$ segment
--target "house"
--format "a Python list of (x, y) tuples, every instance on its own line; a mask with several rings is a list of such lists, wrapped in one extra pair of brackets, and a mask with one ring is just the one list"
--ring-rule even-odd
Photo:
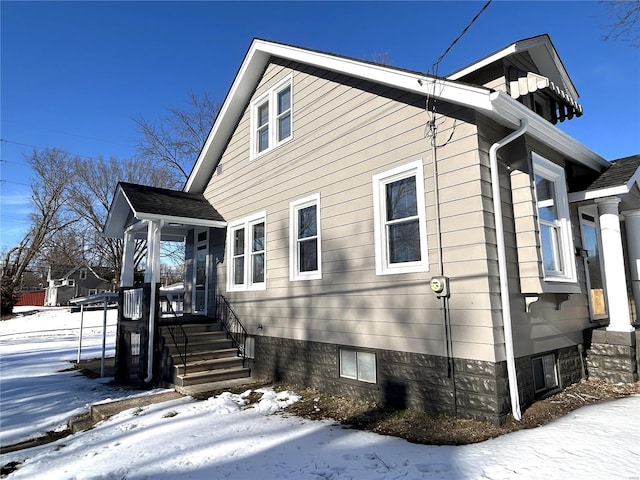
[(67, 305), (72, 298), (89, 296), (94, 294), (112, 290), (112, 286), (111, 282), (103, 277), (109, 276), (108, 268), (99, 267), (93, 267), (84, 264), (80, 265), (72, 265), (50, 266), (47, 273), (47, 285), (45, 299), (45, 306), (58, 306)]
[[(630, 382), (638, 379), (636, 307), (639, 303), (640, 155), (609, 162), (555, 126), (583, 115), (577, 92), (548, 35), (518, 41), (445, 78), (258, 39), (252, 42), (182, 192), (119, 183), (103, 233), (125, 239), (122, 279), (123, 307), (119, 321), (117, 369), (123, 379), (181, 384), (195, 379), (186, 345), (221, 323), (250, 374), (398, 406), (502, 422), (510, 412), (516, 419), (533, 400), (577, 381), (586, 374)], [(184, 314), (172, 323), (158, 317), (159, 242), (186, 237)], [(132, 289), (133, 249), (136, 239), (147, 239), (149, 251), (144, 289)]]

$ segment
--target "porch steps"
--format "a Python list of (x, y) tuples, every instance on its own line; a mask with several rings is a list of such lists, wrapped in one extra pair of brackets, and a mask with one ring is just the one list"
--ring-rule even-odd
[(181, 387), (195, 385), (205, 383), (217, 382), (241, 378), (246, 378), (250, 376), (249, 368), (241, 367), (234, 367), (188, 373), (185, 375), (177, 375), (174, 379), (176, 385)]
[(187, 352), (184, 361), (170, 334), (168, 326), (161, 326), (166, 363), (163, 369), (166, 381), (174, 386), (177, 391), (184, 393), (191, 391), (210, 391), (218, 385), (238, 383), (245, 383), (251, 378), (251, 370), (243, 362), (232, 342), (218, 324), (198, 322), (194, 324), (182, 324), (182, 328), (173, 328), (180, 343), (184, 331), (187, 337)]

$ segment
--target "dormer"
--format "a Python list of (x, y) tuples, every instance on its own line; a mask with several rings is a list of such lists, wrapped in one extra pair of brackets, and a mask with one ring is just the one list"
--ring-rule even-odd
[(516, 42), (450, 75), (446, 79), (465, 82), (505, 92), (553, 124), (583, 115), (583, 108), (577, 101), (579, 96), (548, 35), (545, 34)]

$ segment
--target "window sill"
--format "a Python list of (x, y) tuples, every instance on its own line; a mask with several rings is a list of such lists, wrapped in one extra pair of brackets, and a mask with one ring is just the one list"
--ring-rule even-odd
[(254, 291), (262, 291), (266, 290), (266, 285), (259, 285), (261, 286), (240, 287), (235, 287), (227, 286), (227, 291), (232, 292)]
[(270, 147), (260, 152), (252, 154), (250, 157), (250, 161), (253, 161), (258, 159), (276, 150), (287, 143), (293, 139), (293, 135), (291, 135), (291, 136), (281, 141), (272, 147)]

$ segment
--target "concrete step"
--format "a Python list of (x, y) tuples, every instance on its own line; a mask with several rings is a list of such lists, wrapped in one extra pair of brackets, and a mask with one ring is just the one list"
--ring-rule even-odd
[(181, 393), (174, 391), (168, 391), (157, 394), (140, 396), (112, 402), (91, 405), (90, 416), (94, 424), (107, 419), (116, 414), (128, 409), (146, 406), (157, 403), (164, 402), (181, 398)]
[(222, 381), (250, 377), (250, 369), (245, 367), (232, 367), (234, 368), (229, 368), (190, 373), (183, 375), (179, 375), (175, 377), (174, 382), (177, 388), (212, 382), (218, 382)]
[(235, 379), (212, 382), (208, 382), (199, 384), (184, 386), (176, 386), (175, 389), (180, 393), (187, 396), (191, 396), (198, 399), (205, 399), (225, 391), (240, 392), (250, 388), (257, 388), (271, 383), (264, 379), (258, 379), (251, 377), (243, 377)]
[[(222, 332), (220, 324), (182, 324), (182, 331), (178, 325), (172, 328), (177, 332), (182, 332), (183, 329), (188, 335), (200, 333), (217, 333)], [(168, 335), (171, 328), (170, 326), (164, 326), (164, 325), (160, 327), (162, 333)]]
[[(237, 352), (233, 350), (233, 356), (228, 356), (217, 358), (212, 358), (200, 359), (188, 362), (186, 365), (186, 373), (188, 374), (210, 370), (226, 369), (236, 367), (242, 367), (243, 359), (237, 356)], [(185, 366), (174, 362), (174, 376), (184, 375)]]
[[(231, 347), (226, 348), (220, 348), (213, 350), (206, 350), (195, 352), (188, 352), (187, 357), (187, 362), (191, 362), (199, 360), (213, 359), (217, 358), (234, 357), (238, 355), (238, 349)], [(175, 361), (180, 360), (180, 356), (178, 354), (174, 354), (171, 358)]]
[(91, 415), (91, 412), (87, 412), (85, 413), (73, 418), (68, 421), (68, 428), (73, 434), (90, 429), (95, 425), (95, 423)]
[[(202, 339), (196, 342), (192, 342), (190, 338), (187, 344), (187, 354), (193, 354), (203, 352), (232, 348), (232, 341), (223, 337), (224, 338)], [(169, 354), (172, 356), (179, 354), (179, 349), (169, 337), (169, 339), (165, 338), (165, 345), (168, 349)]]

